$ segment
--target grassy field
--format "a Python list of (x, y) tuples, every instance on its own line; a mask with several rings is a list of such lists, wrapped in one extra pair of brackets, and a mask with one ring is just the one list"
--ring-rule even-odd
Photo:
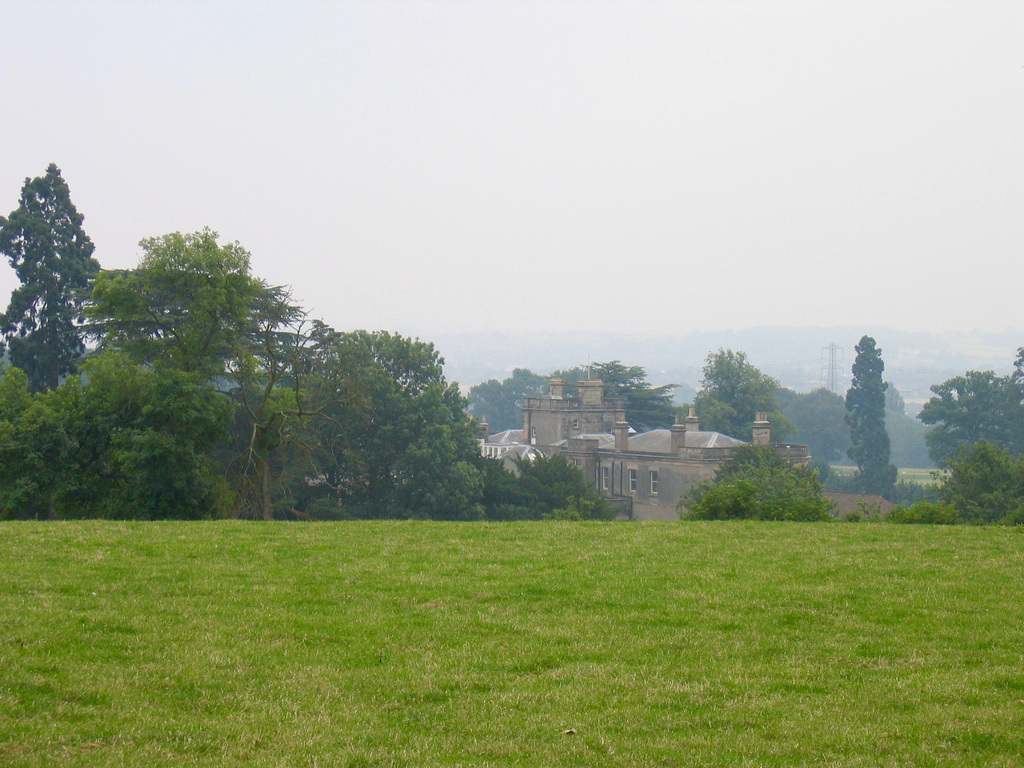
[(771, 523), (519, 524), (350, 523), (316, 524), (87, 522), (0, 524), (0, 766), (1024, 766), (1024, 530), (1003, 528)]
[[(927, 486), (936, 485), (940, 477), (947, 472), (933, 469), (923, 468), (898, 468), (898, 480), (902, 480)], [(857, 466), (839, 465), (832, 465), (831, 469), (837, 476), (848, 477), (852, 477), (857, 471)]]

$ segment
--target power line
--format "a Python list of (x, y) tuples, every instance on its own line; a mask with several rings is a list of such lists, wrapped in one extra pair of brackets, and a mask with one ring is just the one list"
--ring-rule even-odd
[(826, 347), (822, 347), (822, 358), (825, 358), (825, 353), (828, 353), (828, 362), (822, 366), (822, 379), (829, 391), (837, 394), (837, 390), (839, 385), (839, 375), (841, 371), (840, 361), (843, 357), (844, 350), (833, 342)]

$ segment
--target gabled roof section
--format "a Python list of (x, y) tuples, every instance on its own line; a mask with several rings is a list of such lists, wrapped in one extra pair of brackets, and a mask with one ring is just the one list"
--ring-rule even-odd
[(504, 469), (518, 476), (519, 470), (517, 464), (517, 460), (525, 460), (532, 461), (543, 454), (534, 447), (525, 445), (517, 445), (504, 453), (499, 460), (500, 460)]
[(501, 456), (506, 461), (517, 458), (521, 459), (526, 458), (532, 458), (543, 454), (534, 447), (526, 445), (516, 445)]
[(489, 445), (515, 445), (524, 443), (522, 429), (514, 429), (512, 430), (507, 430), (490, 435), (484, 442)]

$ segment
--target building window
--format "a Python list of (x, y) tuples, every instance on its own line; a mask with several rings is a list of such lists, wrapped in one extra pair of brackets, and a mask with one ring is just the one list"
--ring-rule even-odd
[(610, 474), (610, 468), (606, 466), (602, 466), (602, 486), (603, 490), (609, 490)]
[(650, 493), (654, 495), (658, 493), (658, 470), (650, 470)]
[(629, 492), (636, 492), (637, 488), (637, 469), (629, 469), (628, 479), (629, 485)]
[(576, 458), (572, 461), (574, 461), (574, 465), (577, 467), (582, 467), (582, 460), (578, 458)]
[(573, 420), (573, 426), (574, 430), (579, 428), (579, 419), (577, 418)]

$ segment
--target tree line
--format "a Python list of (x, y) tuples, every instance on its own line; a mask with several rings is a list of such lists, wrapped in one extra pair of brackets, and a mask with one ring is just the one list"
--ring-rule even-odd
[(216, 232), (174, 233), (141, 241), (143, 256), (133, 270), (102, 270), (58, 167), (51, 165), (43, 177), (26, 180), (18, 209), (0, 221), (0, 248), (21, 281), (0, 321), (6, 364), (0, 377), (0, 515), (6, 518), (193, 518), (214, 517), (327, 519), (399, 517), (465, 520), (608, 516), (611, 510), (575, 469), (559, 458), (523, 463), (515, 476), (481, 456), (473, 424), (456, 385), (444, 379), (443, 360), (432, 344), (381, 331), (338, 331), (308, 316), (287, 291), (251, 274), (249, 253), (238, 243), (219, 243)]
[[(857, 344), (851, 386), (844, 397), (823, 388), (802, 394), (789, 390), (751, 364), (745, 352), (722, 349), (708, 354), (695, 403), (703, 428), (750, 441), (753, 413), (767, 412), (776, 442), (790, 439), (806, 443), (815, 462), (807, 472), (785, 467), (774, 458), (756, 450), (744, 451), (711, 482), (702, 484), (684, 499), (692, 518), (755, 517), (763, 519), (822, 519), (830, 504), (820, 496), (823, 489), (878, 495), (905, 506), (892, 517), (902, 522), (1020, 522), (1024, 491), (1024, 347), (1020, 350), (1011, 376), (998, 376), (992, 372), (969, 372), (932, 387), (934, 395), (921, 410), (919, 425), (905, 414), (905, 403), (894, 386), (884, 379), (882, 352), (873, 338), (865, 335)], [(627, 420), (640, 429), (666, 427), (688, 411), (689, 404), (674, 404), (671, 395), (676, 385), (650, 386), (643, 368), (614, 361), (552, 372), (570, 383), (588, 376), (605, 380), (606, 395), (625, 398)], [(522, 398), (543, 394), (548, 377), (520, 368), (504, 381), (490, 380), (469, 389), (470, 410), (499, 429), (520, 427)], [(935, 486), (897, 480), (898, 470), (892, 459), (894, 433), (903, 443), (907, 431), (927, 430), (927, 458), (945, 471)], [(857, 465), (855, 475), (847, 478), (831, 472), (831, 465), (846, 459)]]
[[(518, 368), (506, 381), (489, 380), (470, 389), (468, 403), (444, 376), (442, 359), (432, 344), (381, 331), (338, 331), (308, 316), (284, 287), (271, 285), (251, 274), (249, 253), (238, 243), (219, 243), (216, 232), (174, 233), (141, 241), (143, 256), (133, 270), (102, 270), (60, 170), (52, 164), (42, 177), (25, 180), (18, 208), (0, 222), (0, 248), (21, 281), (0, 319), (0, 514), (4, 517), (147, 517), (342, 518), (534, 519), (546, 516), (607, 517), (611, 511), (575, 468), (557, 458), (521, 463), (514, 476), (480, 455), (473, 415), (497, 429), (521, 425), (522, 398), (543, 392), (548, 377)], [(695, 401), (703, 427), (750, 441), (753, 413), (767, 412), (778, 442), (791, 437), (808, 442), (820, 479), (830, 483), (829, 464), (847, 455), (858, 467), (843, 488), (901, 500), (886, 422), (905, 417), (899, 392), (883, 379), (884, 364), (875, 340), (865, 335), (858, 344), (852, 384), (845, 397), (823, 390), (798, 395), (751, 365), (745, 353), (722, 348), (708, 355)], [(1012, 501), (1024, 485), (1024, 347), (1009, 376), (973, 371), (938, 385), (922, 412), (930, 458), (949, 470), (938, 496), (964, 520), (1011, 521), (1021, 514)], [(675, 385), (651, 386), (643, 368), (612, 361), (554, 371), (570, 393), (582, 378), (602, 379), (608, 396), (624, 398), (627, 421), (640, 430), (668, 426), (689, 407), (672, 401)], [(761, 459), (744, 462), (761, 480), (776, 469)], [(723, 474), (723, 482), (737, 479), (735, 469)], [(967, 498), (985, 498), (984, 511)]]

